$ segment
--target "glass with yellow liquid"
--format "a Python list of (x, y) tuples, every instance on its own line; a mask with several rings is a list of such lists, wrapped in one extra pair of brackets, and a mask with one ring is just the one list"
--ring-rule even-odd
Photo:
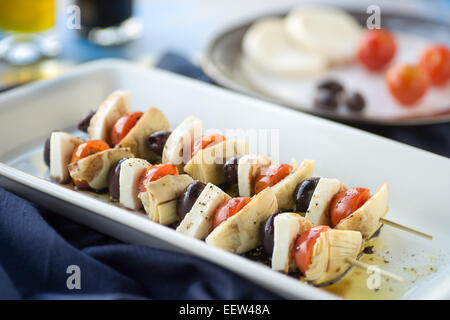
[(5, 36), (0, 42), (0, 56), (4, 59), (13, 64), (23, 65), (35, 62), (41, 58), (47, 56), (54, 56), (58, 54), (60, 50), (60, 44), (55, 37), (49, 34), (49, 30), (55, 25), (56, 5), (56, 0), (0, 0), (0, 27), (1, 31)]

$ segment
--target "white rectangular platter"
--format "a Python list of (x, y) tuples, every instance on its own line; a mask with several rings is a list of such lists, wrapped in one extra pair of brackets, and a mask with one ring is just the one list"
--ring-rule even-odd
[(131, 91), (133, 109), (141, 111), (153, 104), (165, 113), (173, 128), (188, 115), (194, 115), (203, 120), (205, 128), (232, 129), (276, 129), (279, 135), (279, 160), (285, 162), (295, 159), (314, 159), (316, 163), (315, 176), (339, 178), (348, 186), (368, 187), (373, 191), (386, 180), (390, 189), (390, 210), (387, 218), (434, 235), (432, 242), (384, 225), (379, 240), (383, 243), (386, 262), (382, 267), (399, 274), (407, 280), (398, 298), (442, 299), (450, 297), (450, 160), (430, 153), (332, 122), (228, 91), (214, 86), (162, 71), (145, 69), (122, 60), (102, 60), (78, 67), (61, 77), (29, 85), (0, 95), (0, 185), (22, 196), (52, 209), (68, 217), (127, 242), (142, 244), (193, 254), (229, 269), (287, 298), (325, 299), (337, 297), (326, 291), (310, 286), (295, 279), (273, 271), (263, 265), (207, 245), (203, 242), (186, 237), (169, 228), (154, 223), (141, 213), (134, 213), (98, 199), (90, 193), (77, 192), (49, 181), (42, 157), (42, 146), (46, 138), (53, 129), (73, 131), (78, 120), (89, 110), (96, 107), (113, 90), (126, 89)]

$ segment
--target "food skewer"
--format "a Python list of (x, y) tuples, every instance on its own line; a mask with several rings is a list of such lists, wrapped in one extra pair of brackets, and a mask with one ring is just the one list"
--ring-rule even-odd
[[(379, 274), (384, 277), (403, 283), (404, 279), (402, 277), (390, 272), (380, 268), (378, 268), (379, 270)], [(369, 267), (373, 267), (372, 266), (350, 257), (349, 257), (345, 259), (347, 260), (346, 261), (354, 266), (358, 267), (365, 270), (369, 270)]]
[(422, 232), (403, 225), (397, 223), (392, 221), (385, 218), (380, 218), (380, 222), (382, 223), (393, 227), (416, 235), (427, 239), (430, 240), (434, 239), (433, 238), (433, 236)]

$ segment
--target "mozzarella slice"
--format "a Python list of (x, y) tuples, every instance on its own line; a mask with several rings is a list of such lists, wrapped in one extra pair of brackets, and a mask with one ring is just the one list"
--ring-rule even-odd
[(269, 166), (272, 164), (272, 160), (268, 156), (252, 154), (248, 154), (241, 157), (238, 162), (238, 181), (239, 195), (242, 197), (250, 197), (254, 194), (253, 191), (253, 182), (260, 168)]
[(194, 179), (202, 182), (206, 184), (210, 182), (216, 185), (224, 184), (226, 180), (222, 170), (225, 162), (229, 159), (235, 156), (247, 154), (248, 146), (246, 140), (237, 140), (229, 139), (221, 142), (215, 145), (199, 151), (197, 153), (184, 167), (184, 171), (194, 178)]
[(242, 43), (243, 51), (246, 57), (254, 64), (262, 69), (275, 74), (286, 75), (308, 75), (315, 74), (323, 70), (327, 67), (327, 61), (321, 54), (300, 48), (293, 43), (285, 31), (283, 19), (279, 18), (265, 18), (258, 21), (251, 26), (245, 34)]
[(119, 183), (119, 202), (124, 206), (130, 209), (134, 210), (138, 210), (142, 207), (142, 203), (138, 197), (138, 180), (143, 171), (148, 168), (151, 164), (144, 159), (134, 158), (130, 158), (122, 162), (120, 166)]
[(290, 12), (285, 19), (285, 28), (286, 32), (292, 41), (297, 44), (299, 48), (304, 48), (324, 56), (333, 63), (339, 63), (351, 61), (355, 56), (359, 40), (362, 33), (362, 29), (357, 20), (343, 10), (333, 7), (311, 5), (313, 6), (302, 6)]
[(146, 191), (138, 193), (138, 196), (142, 203), (146, 212), (152, 221), (165, 225), (169, 225), (176, 222), (178, 218), (176, 207), (177, 198), (181, 195), (187, 186), (193, 182), (192, 178), (185, 174), (180, 175), (167, 175), (155, 181), (150, 182), (146, 184)]
[(216, 186), (210, 183), (208, 183), (195, 202), (191, 210), (186, 215), (177, 228), (176, 231), (184, 234), (188, 236), (202, 240), (206, 238), (211, 231), (213, 226), (213, 215), (218, 206), (232, 198)]
[(288, 272), (295, 269), (293, 261), (293, 247), (298, 236), (309, 229), (313, 226), (311, 222), (297, 213), (286, 212), (278, 215), (274, 218), (274, 244), (271, 262), (272, 269), (278, 271)]
[(361, 232), (364, 239), (370, 238), (378, 229), (381, 225), (379, 220), (387, 214), (388, 208), (389, 193), (387, 184), (385, 182), (370, 199), (365, 202), (363, 206), (362, 206), (345, 219), (341, 220), (335, 229), (344, 230), (353, 230)]
[(164, 163), (170, 163), (177, 166), (179, 172), (183, 172), (183, 166), (190, 160), (191, 150), (191, 146), (195, 139), (201, 136), (202, 132), (202, 121), (193, 116), (189, 116), (171, 133), (164, 147), (162, 161)]
[(70, 175), (72, 179), (86, 181), (91, 188), (95, 190), (100, 190), (108, 187), (108, 177), (110, 168), (122, 158), (133, 158), (134, 156), (128, 148), (114, 148), (112, 149), (108, 149), (91, 155), (69, 164), (68, 167)]
[(110, 135), (110, 130), (117, 120), (123, 115), (130, 112), (131, 105), (130, 100), (130, 93), (127, 91), (115, 91), (109, 95), (107, 99), (101, 104), (91, 120), (87, 131), (90, 139), (98, 139), (106, 141), (111, 144)]
[(118, 147), (128, 147), (136, 157), (148, 160), (154, 162), (161, 159), (160, 157), (150, 150), (148, 146), (148, 139), (149, 135), (155, 132), (165, 130), (169, 130), (170, 128), (169, 122), (165, 115), (158, 109), (154, 107), (151, 107), (145, 112), (135, 125), (123, 139), (119, 142)]
[(277, 208), (277, 201), (273, 191), (269, 188), (266, 189), (254, 196), (250, 202), (237, 213), (222, 223), (213, 230), (205, 240), (207, 244), (215, 246), (234, 253), (244, 253), (257, 247), (261, 242), (259, 234), (260, 226), (270, 215), (274, 213)]
[(336, 179), (320, 178), (311, 198), (311, 201), (308, 207), (305, 217), (312, 222), (315, 226), (326, 225), (330, 225), (330, 220), (328, 212), (329, 207), (330, 203), (333, 198), (337, 193), (345, 190), (346, 188), (343, 183)]
[(69, 182), (70, 178), (69, 173), (67, 166), (70, 162), (74, 149), (80, 144), (84, 142), (84, 141), (75, 137), (70, 134), (64, 132), (56, 131), (52, 133), (50, 139), (50, 178), (57, 181), (61, 183), (65, 183)]
[(281, 210), (291, 210), (294, 206), (293, 194), (296, 187), (300, 182), (312, 176), (314, 169), (314, 160), (304, 160), (299, 167), (295, 160), (292, 160), (292, 173), (276, 184), (271, 187), (274, 192), (277, 199), (278, 207)]

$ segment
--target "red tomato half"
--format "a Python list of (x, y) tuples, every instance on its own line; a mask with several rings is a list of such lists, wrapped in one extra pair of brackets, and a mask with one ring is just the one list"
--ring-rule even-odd
[(272, 165), (267, 167), (261, 168), (258, 174), (255, 178), (254, 183), (254, 193), (257, 194), (266, 188), (272, 186), (276, 184), (290, 174), (292, 167), (287, 164)]
[(450, 78), (450, 50), (444, 45), (435, 45), (426, 49), (422, 54), (420, 60), (420, 65), (425, 71), (428, 75), (432, 84), (439, 86), (444, 85)]
[(249, 203), (251, 199), (246, 197), (242, 197), (238, 198), (233, 198), (224, 203), (217, 208), (214, 214), (213, 223), (213, 227), (215, 228), (223, 222), (240, 211), (243, 207)]
[(294, 259), (297, 267), (304, 275), (308, 268), (311, 263), (312, 251), (315, 243), (317, 239), (320, 235), (320, 233), (330, 230), (330, 227), (326, 226), (316, 226), (303, 233), (296, 239), (294, 247)]
[(178, 168), (171, 164), (160, 164), (151, 166), (144, 171), (140, 176), (138, 180), (138, 186), (139, 192), (146, 192), (146, 184), (150, 182), (155, 181), (167, 175), (178, 175)]
[(419, 67), (405, 64), (401, 64), (393, 67), (388, 70), (386, 77), (387, 84), (390, 92), (395, 99), (400, 103), (405, 106), (414, 104), (424, 96), (429, 86), (429, 78), (423, 69)]
[(395, 39), (391, 32), (385, 29), (374, 29), (372, 30), (367, 30), (364, 34), (359, 45), (357, 56), (358, 60), (368, 69), (372, 71), (377, 71), (383, 69), (392, 59), (395, 55), (396, 51), (396, 44)]
[[(74, 162), (81, 159), (96, 153), (109, 149), (110, 147), (105, 141), (101, 140), (91, 140), (77, 146), (73, 151), (70, 163)], [(77, 180), (73, 180), (74, 184), (79, 188), (85, 188), (89, 185), (85, 181)]]
[(329, 213), (332, 225), (334, 227), (343, 219), (349, 216), (363, 205), (370, 197), (370, 190), (365, 188), (352, 188), (345, 191), (336, 194), (331, 201), (329, 209)]
[(136, 124), (138, 120), (142, 117), (143, 113), (141, 112), (135, 112), (124, 115), (117, 120), (113, 126), (110, 133), (110, 139), (113, 145), (119, 144), (120, 142)]
[(226, 139), (223, 135), (215, 133), (211, 134), (209, 134), (203, 135), (197, 139), (196, 139), (192, 145), (191, 157), (195, 156), (198, 152), (199, 151), (206, 148), (206, 147), (211, 146), (218, 143), (226, 140)]

